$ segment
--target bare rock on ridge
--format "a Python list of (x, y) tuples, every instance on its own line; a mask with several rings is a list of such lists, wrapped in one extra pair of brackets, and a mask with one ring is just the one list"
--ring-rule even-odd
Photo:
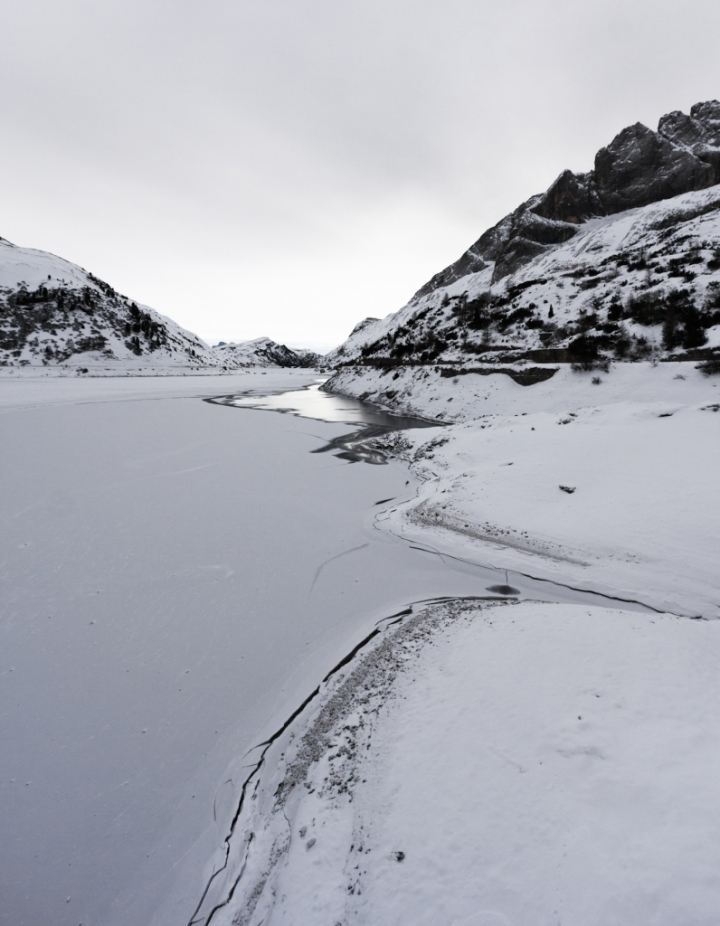
[(642, 206), (688, 192), (704, 189), (715, 184), (718, 178), (712, 165), (700, 159), (691, 149), (677, 144), (637, 122), (622, 131), (609, 145), (598, 152), (595, 159), (594, 180), (604, 214), (611, 214)]
[(720, 182), (720, 101), (710, 101), (693, 105), (690, 115), (674, 112), (661, 117), (657, 133), (639, 123), (624, 129), (605, 147), (597, 153), (593, 170), (582, 175), (565, 170), (544, 193), (532, 197), (486, 232), (455, 262), (436, 275), (417, 292), (415, 300), (470, 273), (481, 271), (490, 260), (495, 263), (493, 279), (498, 280), (512, 273), (544, 251), (573, 237), (579, 224), (590, 218), (609, 215), (712, 186)]

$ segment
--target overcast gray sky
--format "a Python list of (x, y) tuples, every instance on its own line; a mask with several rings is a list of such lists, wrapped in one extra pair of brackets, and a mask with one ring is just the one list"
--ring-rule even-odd
[(118, 289), (158, 309), (210, 341), (249, 338), (265, 334), (283, 342), (331, 347), (366, 315), (382, 316), (400, 307), (425, 280), (456, 257), (485, 229), (533, 193), (544, 190), (562, 169), (589, 170), (595, 151), (626, 125), (640, 120), (654, 128), (661, 114), (720, 96), (720, 4), (715, 0), (607, 0), (603, 2), (556, 0), (234, 0), (21, 0), (1, 0), (3, 51), (0, 61), (2, 238), (62, 255), (103, 277)]

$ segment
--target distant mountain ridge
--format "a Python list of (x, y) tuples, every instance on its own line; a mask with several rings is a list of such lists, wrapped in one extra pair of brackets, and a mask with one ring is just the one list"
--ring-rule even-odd
[(0, 238), (0, 369), (43, 368), (47, 371), (77, 370), (110, 373), (163, 373), (201, 371), (227, 372), (248, 367), (311, 367), (319, 363), (319, 356), (309, 351), (294, 351), (267, 338), (212, 349), (197, 336), (163, 315), (116, 292), (113, 287), (77, 265), (44, 251), (18, 247)]
[(689, 116), (676, 111), (661, 118), (657, 133), (638, 123), (624, 130), (596, 156), (594, 170), (584, 174), (562, 173), (545, 193), (534, 196), (483, 234), (458, 260), (434, 276), (399, 311), (381, 320), (367, 319), (357, 325), (345, 343), (324, 358), (329, 366), (385, 369), (406, 366), (574, 362), (588, 367), (610, 361), (650, 358), (703, 359), (720, 351), (720, 101), (693, 105)]
[(226, 343), (222, 342), (213, 348), (222, 363), (229, 368), (239, 366), (247, 366), (251, 360), (253, 365), (259, 365), (278, 366), (288, 368), (310, 368), (318, 366), (321, 361), (321, 356), (313, 351), (302, 349), (291, 349), (266, 337), (262, 337), (254, 340), (236, 343)]

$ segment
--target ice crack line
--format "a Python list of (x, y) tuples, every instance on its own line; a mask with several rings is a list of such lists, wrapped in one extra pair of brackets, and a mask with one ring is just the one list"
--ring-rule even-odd
[(310, 597), (317, 581), (321, 573), (325, 566), (334, 561), (353, 552), (366, 548), (370, 545), (368, 541), (366, 543), (342, 552), (324, 561), (317, 569), (308, 594), (308, 598)]
[[(626, 598), (604, 592), (600, 592), (585, 588), (577, 587), (556, 580), (540, 577), (517, 570), (509, 570), (517, 575), (532, 581), (544, 583), (549, 585), (608, 600), (637, 605), (658, 614), (673, 614), (673, 616), (695, 619), (704, 619), (698, 616), (683, 614), (652, 606), (641, 600)], [(437, 556), (441, 559), (447, 558), (467, 565), (503, 571), (494, 566), (485, 566), (458, 556), (437, 550), (428, 544), (421, 546), (410, 543), (410, 548)]]
[(257, 780), (265, 762), (265, 756), (270, 748), (320, 693), (322, 686), (347, 665), (372, 641), (391, 627), (413, 613), (413, 606), (411, 605), (402, 610), (382, 619), (375, 628), (354, 647), (335, 667), (330, 670), (323, 680), (288, 717), (283, 723), (268, 739), (257, 744), (248, 751), (262, 749), (260, 756), (243, 783), (237, 808), (231, 822), (229, 831), (224, 841), (225, 851), (223, 864), (211, 875), (199, 901), (188, 922), (188, 926), (208, 926), (217, 912), (228, 905), (231, 901), (244, 873), (253, 836), (249, 837), (240, 871), (231, 886), (225, 899), (215, 904), (207, 915), (201, 914), (201, 910), (216, 878), (226, 869), (229, 863), (231, 848), (231, 840), (245, 805), (251, 785), (257, 784)]

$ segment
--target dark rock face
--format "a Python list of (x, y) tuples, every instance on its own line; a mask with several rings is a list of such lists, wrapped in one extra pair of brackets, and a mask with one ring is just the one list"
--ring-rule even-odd
[(575, 174), (566, 169), (540, 198), (534, 210), (537, 214), (547, 219), (578, 224), (588, 216), (602, 213), (602, 207), (593, 180), (593, 174)]
[(695, 104), (691, 109), (691, 118), (699, 123), (703, 128), (707, 134), (708, 143), (716, 146), (720, 146), (720, 102), (716, 100)]
[(284, 345), (269, 340), (265, 346), (257, 350), (257, 355), (264, 358), (271, 364), (286, 368), (311, 368), (317, 366), (320, 359), (319, 355), (313, 352), (304, 350), (295, 351)]
[(720, 182), (720, 104), (717, 100), (693, 105), (690, 116), (677, 111), (671, 113), (661, 118), (658, 129), (659, 133), (675, 144), (684, 146), (692, 151), (697, 158), (711, 165), (715, 172), (715, 182)]
[(482, 270), (490, 260), (495, 262), (493, 282), (508, 275), (547, 249), (568, 240), (576, 233), (579, 224), (592, 217), (610, 215), (720, 183), (720, 101), (694, 104), (689, 115), (676, 111), (661, 117), (656, 133), (639, 122), (621, 131), (610, 144), (597, 153), (593, 171), (582, 175), (565, 170), (545, 193), (533, 197), (482, 235), (457, 261), (436, 275), (417, 292), (416, 299), (469, 274)]
[(703, 126), (695, 119), (679, 111), (674, 111), (660, 118), (658, 132), (673, 143), (686, 146), (692, 149), (707, 142), (706, 132)]
[(684, 193), (706, 188), (716, 183), (715, 170), (711, 165), (701, 160), (690, 150), (637, 123), (621, 132), (607, 147), (600, 150), (596, 156), (594, 175), (595, 183), (605, 214), (613, 214), (631, 208), (643, 206)]

